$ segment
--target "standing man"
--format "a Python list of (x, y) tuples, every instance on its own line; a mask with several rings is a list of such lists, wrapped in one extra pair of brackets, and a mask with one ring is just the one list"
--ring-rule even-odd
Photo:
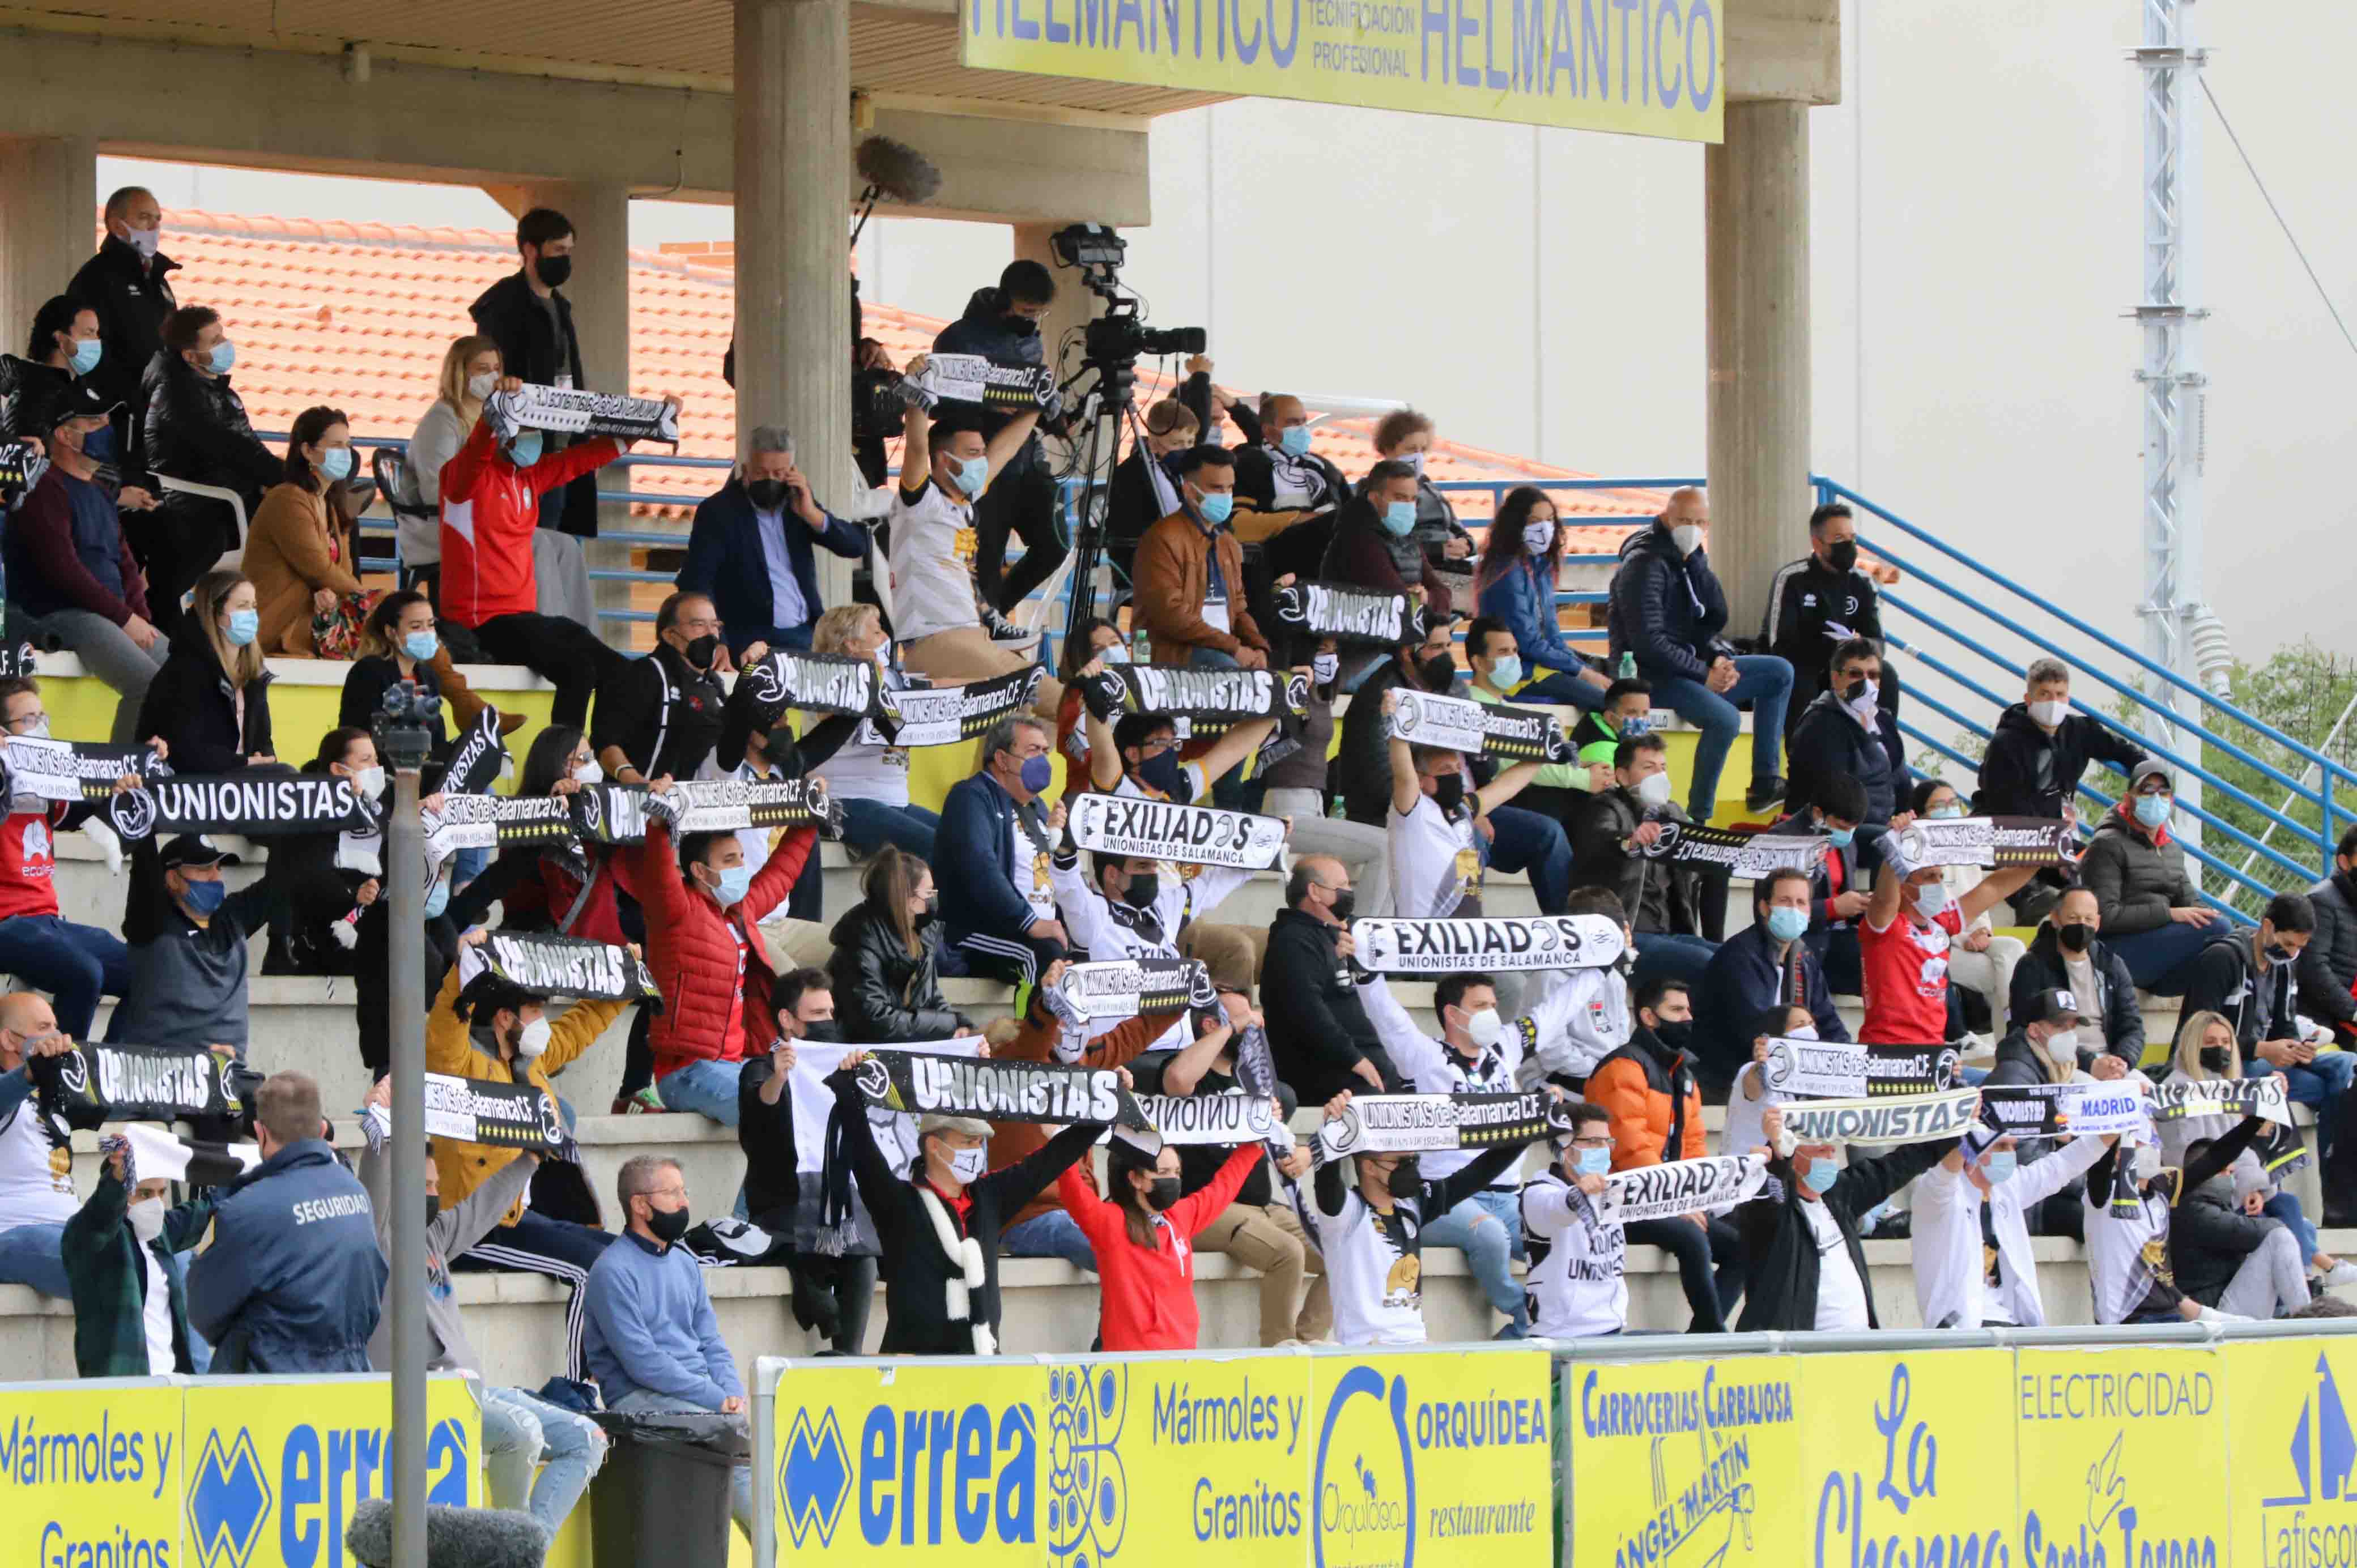
[(1854, 637), (1878, 642), (1882, 637), (1875, 584), (1857, 565), (1857, 529), (1850, 508), (1840, 501), (1820, 505), (1809, 518), (1811, 553), (1781, 568), (1771, 582), (1760, 642), (1769, 651), (1786, 660), (1793, 669), (1793, 699), (1787, 716), (1792, 724), (1810, 701), (1827, 688), (1834, 650)]
[(1625, 540), (1609, 594), (1609, 646), (1613, 660), (1631, 654), (1656, 703), (1674, 709), (1701, 730), (1687, 809), (1697, 822), (1707, 822), (1717, 810), (1719, 775), (1741, 725), (1738, 703), (1753, 703), (1753, 779), (1744, 804), (1749, 812), (1763, 813), (1784, 798), (1778, 756), (1793, 681), (1792, 665), (1775, 655), (1738, 655), (1723, 638), (1728, 614), (1725, 594), (1707, 560), (1708, 507), (1702, 490), (1688, 487), (1674, 491), (1663, 515)]
[[(158, 474), (233, 491), (241, 498), (249, 527), (265, 491), (284, 479), (284, 464), (254, 435), (245, 405), (229, 380), (237, 354), (218, 314), (205, 306), (176, 308), (162, 324), (162, 344), (143, 376), (143, 465)], [(164, 491), (156, 509), (139, 514), (130, 533), (148, 576), (149, 618), (168, 635), (183, 618), (179, 601), (229, 550), (242, 547), (235, 513), (228, 502), (183, 491)]]
[(856, 562), (866, 556), (868, 536), (856, 523), (834, 517), (816, 502), (807, 478), (796, 467), (792, 436), (780, 425), (759, 425), (750, 432), (740, 472), (697, 507), (685, 562), (674, 583), (679, 590), (709, 596), (717, 610), (729, 654), (741, 664), (753, 643), (808, 650), (818, 617), (826, 609), (816, 577), (813, 545)]
[[(1047, 580), (1068, 553), (1055, 528), (1055, 484), (1043, 457), (1035, 424), (1024, 424), (1019, 444), (1006, 458), (993, 460), (997, 482), (975, 501), (973, 516), (974, 572), (983, 603), (1002, 615), (1010, 610)], [(1039, 367), (1045, 361), (1039, 327), (1053, 303), (1057, 288), (1049, 269), (1039, 262), (1019, 259), (1007, 263), (996, 286), (975, 290), (962, 317), (936, 336), (933, 353), (985, 355), (997, 361)], [(981, 415), (984, 444), (995, 446), (999, 433), (1030, 417), (985, 409)], [(1026, 550), (1015, 570), (1001, 576), (1008, 533), (1021, 537)]]
[(1331, 857), (1310, 855), (1296, 859), (1285, 889), (1286, 905), (1272, 920), (1263, 968), (1263, 996), (1266, 1005), (1266, 1032), (1277, 1077), (1306, 1105), (1346, 1089), (1370, 1092), (1397, 1091), (1402, 1081), (1357, 993), (1372, 977), (1351, 962), (1356, 945), (1347, 928), (1355, 912), (1355, 896), (1347, 867)]
[(141, 376), (162, 344), (162, 325), (178, 305), (167, 275), (180, 265), (160, 252), (161, 208), (153, 194), (142, 187), (125, 187), (108, 196), (102, 214), (106, 235), (96, 253), (77, 272), (66, 292), (99, 317), (101, 361), (83, 378), (113, 409), (116, 453), (126, 460), (133, 453), (135, 434), (143, 428), (144, 395)]
[[(570, 303), (559, 290), (571, 275), (576, 244), (575, 230), (565, 215), (548, 208), (533, 208), (519, 219), (516, 233), (521, 269), (490, 286), (468, 308), (478, 331), (498, 343), (505, 375), (524, 382), (571, 389), (587, 385)], [(539, 497), (540, 525), (587, 539), (597, 535), (595, 472), (584, 471)], [(551, 441), (551, 450), (560, 450), (567, 443), (561, 436)]]
[(255, 1093), (255, 1127), (262, 1162), (217, 1199), (213, 1242), (191, 1266), (188, 1286), (188, 1323), (214, 1348), (213, 1373), (366, 1373), (370, 1341), (377, 1327), (389, 1271), (378, 1246), (371, 1206), (363, 1186), (337, 1158), (315, 1079), (291, 1070), (271, 1076)]

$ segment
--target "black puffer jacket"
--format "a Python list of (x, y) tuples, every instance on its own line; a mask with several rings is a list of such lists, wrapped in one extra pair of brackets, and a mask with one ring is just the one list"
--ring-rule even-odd
[(949, 1007), (937, 973), (942, 933), (938, 919), (920, 930), (920, 953), (910, 957), (888, 920), (863, 903), (845, 914), (830, 932), (834, 950), (829, 966), (843, 1040), (864, 1044), (946, 1039), (971, 1021)]
[(134, 246), (110, 234), (77, 273), (65, 292), (98, 316), (102, 351), (101, 361), (87, 379), (103, 396), (136, 411), (143, 397), (142, 373), (161, 345), (161, 325), (178, 304), (168, 275), (179, 265), (162, 252), (144, 262)]
[(274, 753), (267, 688), (272, 679), (267, 670), (245, 687), (243, 725), (239, 725), (234, 695), (220, 660), (197, 618), (185, 616), (171, 636), (170, 653), (152, 682), (141, 708), (136, 736), (141, 739), (160, 736), (167, 742), (173, 770), (187, 774), (217, 774), (244, 768), (248, 756)]
[[(931, 345), (933, 353), (983, 355), (1001, 363), (1039, 366), (1044, 363), (1043, 345), (1037, 325), (1027, 322), (1019, 324), (1008, 315), (1006, 296), (995, 285), (974, 290), (960, 319), (944, 328)], [(1036, 430), (999, 477), (1028, 467), (1039, 460), (1039, 445)], [(985, 406), (982, 415), (982, 432), (987, 441), (1015, 417), (1015, 413)]]
[(1878, 705), (1875, 729), (1870, 732), (1853, 720), (1835, 693), (1828, 691), (1812, 700), (1790, 732), (1788, 745), (1789, 795), (1794, 806), (1822, 804), (1820, 792), (1833, 777), (1845, 773), (1857, 779), (1868, 799), (1866, 822), (1883, 826), (1909, 798), (1912, 779), (1894, 717)]
[[(1616, 894), (1636, 931), (1699, 936), (1695, 875), (1664, 854), (1674, 840), (1673, 830), (1690, 822), (1685, 812), (1673, 802), (1648, 810), (1627, 789), (1616, 787), (1587, 798), (1576, 808), (1570, 836), (1573, 857), (1572, 888), (1599, 887)], [(1647, 820), (1662, 823), (1665, 831), (1650, 854), (1644, 849), (1624, 851), (1620, 845)]]
[(2198, 890), (2188, 873), (2184, 854), (2173, 834), (2162, 844), (2114, 810), (2097, 824), (2080, 865), (2080, 879), (2097, 897), (2103, 929), (2117, 937), (2158, 929), (2169, 924), (2171, 908), (2199, 907)]
[[(160, 349), (150, 361), (143, 378), (145, 414), (143, 454), (145, 466), (161, 476), (231, 489), (242, 498), (250, 525), (265, 490), (284, 480), (284, 464), (256, 439), (243, 403), (227, 377), (205, 378), (176, 354)], [(205, 497), (167, 491), (156, 517), (181, 532), (203, 537), (209, 528), (224, 549), (236, 548), (233, 516), (228, 505)]]
[[(2091, 942), (2087, 956), (2095, 978), (2095, 996), (2076, 996), (2082, 1014), (2101, 1016), (2107, 1051), (2135, 1069), (2141, 1059), (2147, 1040), (2141, 1007), (2126, 964), (2098, 938)], [(2072, 989), (2056, 929), (2050, 923), (2042, 924), (2013, 974), (2008, 997), (2009, 1015), (2021, 1020), (2035, 1015), (2035, 997), (2047, 989)], [(2091, 1067), (2095, 1052), (2083, 1047), (2079, 1053), (2080, 1066)]]
[(2352, 983), (2357, 983), (2357, 883), (2348, 873), (2339, 872), (2310, 888), (2308, 895), (2317, 918), (2314, 932), (2298, 962), (2299, 1006), (2303, 1014), (2329, 1025), (2346, 1024), (2357, 1015), (2357, 998), (2352, 998)]
[(1655, 682), (1673, 677), (1704, 681), (1716, 652), (1731, 651), (1720, 639), (1729, 618), (1724, 590), (1708, 563), (1706, 547), (1686, 556), (1680, 553), (1671, 530), (1658, 518), (1652, 526), (1633, 532), (1620, 548), (1620, 563), (1610, 584), (1609, 613), (1609, 652), (1616, 666), (1623, 652), (1634, 653), (1640, 676)]
[(2073, 800), (2077, 784), (2091, 759), (2113, 762), (2125, 772), (2145, 758), (2145, 751), (2096, 719), (2079, 714), (2067, 714), (2050, 736), (2029, 717), (2026, 704), (2018, 703), (2006, 709), (1996, 723), (1979, 770), (1976, 810), (1986, 814), (2058, 818)]
[(2281, 1222), (2274, 1218), (2247, 1216), (2234, 1201), (2232, 1175), (2219, 1175), (2189, 1190), (2179, 1202), (2171, 1219), (2169, 1247), (2175, 1283), (2185, 1294), (2215, 1308), (2247, 1255), (2257, 1249)]
[(70, 371), (11, 355), (0, 355), (0, 441), (13, 441), (30, 435), (47, 439), (50, 431), (42, 427), (50, 401), (73, 381)]

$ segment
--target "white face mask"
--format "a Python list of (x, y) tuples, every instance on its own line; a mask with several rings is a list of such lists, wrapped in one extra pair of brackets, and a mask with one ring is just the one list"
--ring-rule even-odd
[(1703, 530), (1699, 525), (1685, 524), (1675, 526), (1671, 530), (1674, 541), (1682, 554), (1691, 556), (1700, 546), (1703, 540)]
[(151, 1244), (161, 1238), (166, 1217), (166, 1205), (158, 1198), (150, 1198), (131, 1203), (125, 1212), (130, 1228), (143, 1245)]
[(2030, 703), (2027, 705), (2029, 714), (2034, 722), (2050, 728), (2058, 726), (2068, 714), (2068, 703), (2057, 701)]
[(486, 400), (496, 388), (498, 378), (490, 372), (470, 376), (467, 383), (467, 390), (469, 396), (477, 401)]
[(23, 731), (22, 738), (47, 739), (51, 737), (50, 722), (47, 714), (43, 714), (33, 720), (28, 727)]
[(1482, 1009), (1470, 1015), (1467, 1026), (1468, 1036), (1474, 1046), (1485, 1049), (1496, 1043), (1503, 1029), (1502, 1020), (1495, 1007)]
[(2049, 1058), (2058, 1063), (2075, 1063), (2078, 1046), (2078, 1036), (2075, 1029), (2063, 1029), (2049, 1036), (2044, 1047)]
[(1666, 772), (1649, 775), (1640, 780), (1636, 788), (1637, 796), (1646, 806), (1660, 807), (1669, 802), (1672, 791), (1671, 780)]
[(1815, 1041), (1820, 1037), (1816, 1027), (1812, 1024), (1788, 1032), (1784, 1037), (1792, 1040)]
[(981, 1178), (986, 1172), (987, 1145), (953, 1150), (951, 1154), (949, 1163), (952, 1173), (961, 1184), (970, 1184)]
[(382, 799), (386, 787), (385, 769), (381, 766), (372, 766), (360, 770), (353, 776), (354, 786), (371, 800)]
[(1322, 686), (1331, 684), (1339, 674), (1339, 653), (1321, 652), (1314, 655), (1312, 660), (1313, 678), (1316, 683)]
[(1421, 478), (1426, 471), (1426, 454), (1421, 451), (1401, 455), (1398, 460), (1404, 462)]
[(2144, 1143), (2136, 1146), (2131, 1164), (2132, 1175), (2139, 1181), (2147, 1180), (2158, 1175), (2161, 1168), (2161, 1153), (2157, 1144)]
[(1947, 909), (1950, 901), (1948, 890), (1943, 882), (1936, 881), (1920, 886), (1913, 895), (1914, 908), (1928, 920), (1935, 920)]
[(601, 766), (594, 758), (573, 770), (572, 777), (576, 782), (585, 787), (596, 786), (605, 781)]
[(529, 1061), (537, 1058), (546, 1051), (550, 1043), (552, 1026), (544, 1016), (524, 1023), (519, 1034), (516, 1045), (517, 1055), (522, 1059)]

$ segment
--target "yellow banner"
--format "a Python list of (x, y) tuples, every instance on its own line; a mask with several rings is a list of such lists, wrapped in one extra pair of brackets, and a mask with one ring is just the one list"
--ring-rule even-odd
[(1318, 1435), (1311, 1410), (1308, 1358), (1296, 1357), (1141, 1361), (1125, 1365), (1063, 1367), (1050, 1373), (1051, 1432), (1060, 1434), (1087, 1410), (1114, 1412), (1115, 1467), (1129, 1497), (1124, 1535), (1111, 1539), (1089, 1518), (1089, 1530), (1065, 1538), (1095, 1541), (1090, 1556), (1113, 1559), (1132, 1541), (1155, 1543), (1176, 1557), (1215, 1557), (1233, 1568), (1301, 1568), (1312, 1514), (1304, 1480)]
[(2357, 1428), (2352, 1428), (2350, 1400), (2357, 1391), (2357, 1337), (2231, 1343), (2224, 1350), (2229, 1385), (2226, 1433), (2233, 1482), (2232, 1551), (2226, 1561), (2234, 1568), (2320, 1568), (2332, 1563), (2357, 1563)]
[(968, 67), (1157, 86), (1176, 90), (1278, 98), (1708, 142), (1722, 139), (1725, 0), (963, 0), (961, 59)]
[(2020, 1557), (2029, 1563), (2219, 1564), (2228, 1535), (2225, 1362), (2217, 1350), (2153, 1346), (2116, 1349), (2022, 1349), (2016, 1352), (2014, 1412), (2021, 1509)]
[(1727, 1568), (1739, 1563), (1787, 1564), (1803, 1533), (1795, 1359), (1762, 1356), (1661, 1362), (1567, 1364), (1566, 1481), (1571, 1491), (1570, 1568), (1616, 1568), (1637, 1562), (1663, 1568)]
[(0, 1386), (0, 1563), (14, 1564), (113, 1564), (124, 1568), (172, 1568), (179, 1560), (181, 1487), (182, 1391), (167, 1383), (105, 1380), (77, 1385)]
[(1808, 1554), (1794, 1550), (1787, 1559), (1828, 1568), (1862, 1563), (1998, 1564), (2022, 1560), (2012, 1547), (2018, 1515), (2012, 1409), (2007, 1399), (2014, 1356), (1997, 1348), (1900, 1354), (1830, 1354), (1802, 1357), (1801, 1526)]

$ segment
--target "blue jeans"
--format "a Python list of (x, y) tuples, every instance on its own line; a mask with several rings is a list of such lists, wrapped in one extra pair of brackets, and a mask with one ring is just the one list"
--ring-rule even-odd
[(2298, 1197), (2288, 1192), (2279, 1191), (2264, 1202), (2262, 1213), (2276, 1219), (2291, 1231), (2299, 1246), (2303, 1266), (2307, 1266), (2319, 1251), (2319, 1240), (2315, 1227), (2306, 1219)]
[(742, 1064), (714, 1059), (697, 1059), (677, 1069), (659, 1080), (655, 1087), (666, 1111), (699, 1113), (724, 1126), (734, 1128), (738, 1124), (738, 1086)]
[[(608, 1443), (595, 1421), (541, 1400), (521, 1389), (486, 1385), (480, 1389), (481, 1432), (490, 1501), (494, 1508), (528, 1510), (552, 1541), (608, 1455)], [(539, 1469), (544, 1454), (546, 1469)]]
[(1553, 703), (1575, 705), (1585, 712), (1599, 712), (1603, 709), (1605, 688), (1593, 685), (1569, 671), (1550, 670), (1542, 677), (1521, 687), (1505, 699), (1511, 703)]
[(2345, 1050), (2319, 1053), (2308, 1065), (2279, 1069), (2254, 1056), (2244, 1066), (2245, 1076), (2255, 1077), (2279, 1071), (2286, 1078), (2287, 1096), (2292, 1101), (2309, 1107), (2316, 1116), (2317, 1156), (2320, 1166), (2330, 1155), (2338, 1118), (2337, 1102), (2351, 1088), (2352, 1078), (2357, 1078), (2357, 1056)]
[(2187, 988), (2193, 961), (2213, 938), (2233, 933), (2231, 924), (2221, 915), (2200, 926), (2173, 922), (2150, 930), (2126, 935), (2105, 934), (2102, 940), (2126, 965), (2132, 980), (2140, 987), (2162, 995), (2181, 996)]
[[(646, 1389), (636, 1389), (608, 1406), (616, 1414), (636, 1415), (674, 1413), (715, 1413), (678, 1399)], [(731, 1515), (737, 1526), (748, 1541), (752, 1538), (754, 1515), (750, 1466), (740, 1464), (733, 1467), (731, 1492)], [(730, 1418), (749, 1432), (749, 1415), (739, 1414)]]
[(811, 649), (813, 622), (791, 628), (768, 627), (730, 628), (725, 639), (728, 645), (732, 659), (740, 659), (744, 650), (758, 641), (767, 643), (771, 650), (785, 648), (806, 651)]
[(1736, 684), (1724, 693), (1713, 693), (1703, 682), (1680, 677), (1651, 678), (1654, 704), (1670, 707), (1702, 732), (1696, 749), (1687, 810), (1697, 823), (1707, 823), (1715, 813), (1720, 771), (1741, 725), (1738, 703), (1753, 703), (1753, 784), (1758, 787), (1781, 775), (1780, 757), (1785, 716), (1794, 680), (1789, 661), (1772, 655), (1738, 655), (1733, 660), (1738, 673)]
[(70, 1301), (70, 1285), (61, 1258), (62, 1223), (38, 1223), (14, 1226), (0, 1231), (0, 1283), (23, 1283), (44, 1294)]
[(1697, 936), (1641, 931), (1636, 936), (1637, 957), (1628, 982), (1631, 995), (1656, 975), (1684, 981), (1698, 995), (1707, 966), (1717, 950), (1717, 945)]
[(121, 997), (130, 982), (126, 946), (104, 929), (69, 922), (57, 916), (21, 915), (0, 921), (0, 972), (16, 976), (29, 986), (52, 993), (59, 1029), (78, 1040), (89, 1039), (95, 1010), (102, 993)]
[(931, 864), (940, 815), (919, 806), (896, 807), (876, 800), (837, 796), (845, 811), (845, 843), (864, 854), (871, 854), (888, 843)]
[(1242, 666), (1234, 655), (1217, 649), (1202, 645), (1194, 645), (1189, 648), (1186, 664), (1188, 668), (1205, 670), (1240, 670)]
[(1097, 1266), (1091, 1242), (1068, 1213), (1060, 1208), (1051, 1208), (1001, 1231), (1000, 1249), (1002, 1256), (1030, 1257), (1060, 1257), (1077, 1268), (1095, 1273)]
[(1489, 814), (1495, 834), (1489, 847), (1488, 863), (1501, 871), (1527, 873), (1542, 913), (1561, 914), (1567, 901), (1573, 857), (1561, 822), (1538, 812), (1505, 805)]
[(1460, 1250), (1493, 1308), (1510, 1320), (1503, 1337), (1523, 1338), (1528, 1332), (1527, 1298), (1509, 1269), (1510, 1259), (1523, 1254), (1518, 1194), (1511, 1190), (1490, 1188), (1474, 1194), (1449, 1211), (1424, 1224), (1421, 1241), (1426, 1248), (1440, 1246)]

